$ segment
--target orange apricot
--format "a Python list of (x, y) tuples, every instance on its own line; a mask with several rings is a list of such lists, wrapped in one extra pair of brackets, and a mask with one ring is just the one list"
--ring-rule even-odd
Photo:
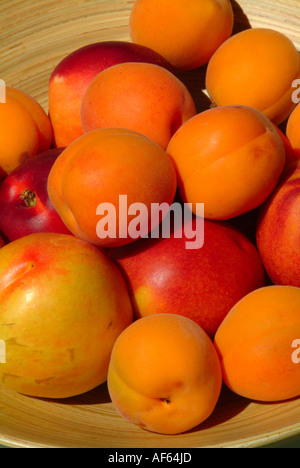
[(165, 149), (171, 137), (184, 122), (196, 114), (195, 104), (186, 86), (174, 75), (163, 67), (153, 64), (128, 62), (110, 67), (98, 74), (89, 85), (83, 97), (81, 108), (81, 118), (83, 129), (85, 133), (98, 128), (118, 127), (131, 129), (147, 136)]
[(224, 42), (212, 57), (207, 67), (206, 88), (213, 102), (218, 106), (234, 105), (239, 104), (253, 107), (261, 111), (276, 124), (283, 122), (290, 114), (295, 106), (292, 97), (294, 91), (292, 87), (294, 80), (300, 77), (300, 57), (296, 48), (290, 39), (278, 31), (262, 28), (253, 28), (241, 32), (233, 36)]
[(33, 119), (36, 125), (39, 135), (39, 142), (38, 153), (46, 151), (51, 147), (53, 137), (52, 126), (49, 118), (42, 106), (33, 98), (29, 95), (22, 91), (18, 89), (10, 87), (6, 87), (6, 95), (15, 99), (26, 109)]
[(115, 407), (122, 416), (131, 422), (149, 431), (166, 434), (176, 434), (184, 432), (193, 428), (208, 418), (214, 410), (220, 394), (222, 383), (222, 376), (220, 364), (214, 345), (202, 328), (189, 318), (174, 314), (159, 314), (142, 318), (129, 325), (119, 336), (114, 345), (109, 366), (107, 382), (110, 396)]
[(167, 151), (173, 159), (177, 170), (179, 190), (184, 201), (192, 204), (192, 209), (196, 214), (196, 203), (204, 203), (205, 217), (218, 220), (231, 219), (254, 209), (264, 202), (276, 186), (285, 165), (285, 154), (284, 145), (275, 127), (267, 117), (256, 109), (246, 106), (226, 106), (208, 110), (201, 113), (192, 118), (179, 129), (172, 138), (168, 146)]
[(286, 135), (289, 140), (294, 151), (298, 159), (299, 158), (300, 160), (300, 104), (297, 105), (297, 106), (291, 114), (287, 122), (286, 133)]
[(33, 156), (37, 153), (39, 146), (39, 133), (33, 118), (24, 106), (16, 99), (8, 95), (6, 98), (6, 102), (0, 104), (0, 166), (6, 174), (9, 174), (25, 160)]
[(300, 395), (300, 365), (295, 345), (300, 338), (300, 288), (289, 286), (267, 286), (249, 294), (236, 304), (223, 321), (218, 330), (214, 342), (221, 361), (224, 383), (233, 391), (242, 396), (253, 400), (268, 401), (277, 401), (291, 399)]
[[(135, 234), (139, 231), (141, 236), (147, 234), (151, 228), (151, 204), (165, 202), (171, 205), (175, 196), (177, 185), (175, 168), (170, 157), (161, 147), (145, 136), (127, 129), (115, 128), (106, 128), (92, 131), (80, 137), (68, 146), (60, 155), (52, 167), (48, 180), (48, 190), (49, 196), (55, 208), (70, 231), (76, 236), (99, 246), (108, 247), (127, 244), (136, 240)], [(139, 217), (139, 226), (132, 235), (130, 225)], [(139, 215), (136, 203), (142, 204), (143, 209)]]
[(229, 0), (141, 0), (137, 0), (134, 4), (130, 17), (130, 32), (133, 42), (149, 47), (159, 53), (175, 67), (179, 69), (194, 69), (206, 64), (220, 45), (232, 35), (234, 19), (232, 7)]

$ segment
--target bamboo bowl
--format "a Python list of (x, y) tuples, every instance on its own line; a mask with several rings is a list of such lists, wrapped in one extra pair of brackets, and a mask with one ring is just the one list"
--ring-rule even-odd
[[(166, 436), (147, 432), (127, 422), (114, 410), (105, 384), (89, 393), (65, 400), (55, 401), (31, 398), (15, 393), (0, 385), (0, 445), (11, 447), (45, 448), (49, 447), (74, 448), (109, 448), (146, 447), (165, 448), (188, 447), (207, 448), (228, 447), (232, 448), (259, 447), (292, 439), (300, 435), (300, 399), (272, 404), (265, 404), (246, 400), (235, 395), (224, 388), (219, 402), (212, 416), (200, 426), (189, 432), (178, 436)], [(79, 47), (95, 42), (109, 40), (129, 40), (128, 20), (134, 0), (11, 0), (1, 0), (0, 23), (0, 42), (1, 46), (0, 77), (9, 86), (17, 87), (37, 99), (44, 108), (48, 110), (48, 81), (52, 70), (61, 59)], [(238, 0), (238, 4), (232, 0), (235, 14), (235, 32), (250, 27), (270, 27), (286, 34), (300, 51), (300, 9), (299, 0)], [(207, 103), (200, 97), (204, 79), (204, 70), (197, 70), (182, 74), (182, 79), (189, 88), (200, 112)]]

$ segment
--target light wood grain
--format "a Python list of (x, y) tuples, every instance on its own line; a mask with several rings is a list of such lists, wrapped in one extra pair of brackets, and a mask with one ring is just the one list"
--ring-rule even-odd
[[(218, 405), (211, 418), (194, 430), (180, 436), (166, 436), (149, 433), (125, 421), (112, 406), (105, 384), (93, 391), (81, 396), (62, 401), (50, 401), (26, 397), (0, 386), (0, 444), (12, 447), (137, 447), (171, 448), (176, 447), (255, 447), (286, 439), (300, 434), (300, 399), (274, 404), (263, 404), (245, 400), (224, 389)], [(48, 110), (48, 81), (52, 70), (59, 61), (75, 49), (90, 43), (107, 40), (129, 40), (128, 19), (134, 0), (1, 0), (0, 19), (0, 77), (7, 85), (17, 87), (33, 96)], [(235, 15), (235, 32), (248, 27), (270, 27), (286, 34), (300, 51), (300, 0), (240, 0), (233, 3)], [(183, 73), (182, 78), (189, 88), (200, 110), (208, 104), (202, 94), (205, 72), (205, 68), (188, 73)]]

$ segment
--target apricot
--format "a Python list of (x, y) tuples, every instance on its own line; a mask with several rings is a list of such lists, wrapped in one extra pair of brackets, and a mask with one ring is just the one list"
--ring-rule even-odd
[(181, 127), (172, 138), (167, 148), (167, 152), (172, 157), (177, 170), (179, 190), (184, 201), (191, 204), (193, 210), (196, 214), (196, 203), (204, 203), (206, 218), (221, 220), (233, 218), (254, 209), (264, 202), (274, 189), (279, 179), (285, 165), (285, 154), (284, 145), (275, 127), (267, 117), (256, 109), (246, 106), (225, 106), (204, 111), (192, 118)]
[(270, 402), (291, 399), (300, 395), (300, 365), (294, 357), (295, 353), (294, 342), (300, 338), (300, 289), (292, 286), (268, 286), (250, 293), (235, 305), (219, 327), (214, 342), (221, 361), (224, 382), (234, 392), (249, 399)]
[(53, 71), (49, 80), (49, 113), (53, 127), (54, 137), (54, 142), (56, 147), (65, 147), (84, 133), (82, 127), (80, 115), (80, 110), (82, 99), (87, 88), (94, 77), (103, 70), (118, 63), (129, 62), (141, 62), (154, 63), (173, 71), (173, 67), (158, 54), (154, 51), (146, 47), (126, 41), (104, 41), (86, 45), (75, 50), (60, 61)]
[(107, 380), (110, 397), (116, 409), (124, 418), (146, 430), (166, 434), (176, 434), (184, 432), (193, 428), (208, 418), (212, 413), (217, 403), (222, 385), (222, 374), (219, 360), (213, 344), (201, 327), (191, 320), (183, 316), (167, 314), (160, 314), (142, 318), (134, 322), (121, 333), (115, 343), (112, 351)]
[(300, 287), (300, 252), (299, 248), (300, 242), (300, 227), (299, 223), (300, 215), (300, 160), (295, 165), (290, 167), (289, 172), (287, 172), (278, 185), (271, 197), (260, 207), (256, 233), (256, 239), (259, 252), (265, 268), (273, 283)]
[(43, 398), (65, 398), (86, 392), (106, 381), (109, 362), (113, 345), (117, 337), (132, 321), (132, 309), (126, 286), (121, 274), (114, 264), (95, 247), (70, 235), (47, 233), (39, 233), (30, 235), (14, 241), (0, 249), (0, 339), (5, 343), (6, 363), (0, 363), (0, 380), (2, 384), (20, 393)]
[(174, 75), (164, 68), (153, 64), (128, 62), (110, 67), (98, 74), (89, 85), (83, 98), (81, 108), (81, 118), (83, 129), (85, 133), (98, 128), (117, 127), (127, 128), (144, 134), (165, 149), (172, 136), (185, 121), (196, 114), (195, 104), (191, 95), (186, 86)]
[(39, 144), (39, 134), (35, 122), (29, 113), (21, 103), (14, 98), (7, 96), (6, 98), (6, 102), (0, 104), (0, 165), (5, 174), (9, 174), (25, 160), (33, 156), (38, 152)]
[[(167, 203), (171, 205), (175, 196), (177, 186), (176, 173), (172, 160), (169, 156), (161, 147), (145, 136), (127, 129), (115, 128), (93, 130), (79, 138), (68, 146), (60, 155), (51, 169), (48, 180), (48, 193), (51, 201), (67, 227), (76, 236), (101, 247), (109, 247), (127, 244), (139, 237), (138, 230), (141, 237), (149, 232), (151, 225), (152, 203)], [(132, 235), (130, 227), (135, 220), (139, 216), (139, 226)], [(136, 202), (143, 204), (144, 210), (138, 215)], [(130, 206), (134, 210), (129, 212)], [(121, 198), (126, 202), (122, 204)]]
[(292, 99), (293, 90), (292, 85), (294, 80), (300, 77), (300, 57), (296, 48), (290, 39), (278, 31), (264, 28), (255, 28), (246, 30), (234, 35), (223, 43), (212, 57), (207, 67), (206, 88), (213, 102), (218, 106), (234, 105), (238, 104), (254, 107), (262, 112), (277, 125), (283, 122), (290, 114), (295, 106)]
[(298, 159), (300, 159), (300, 130), (299, 132), (300, 126), (300, 104), (297, 105), (297, 106), (288, 118), (286, 130), (286, 135), (290, 142), (292, 147), (293, 148)]
[(42, 106), (33, 98), (29, 95), (22, 91), (18, 89), (10, 87), (6, 87), (6, 95), (15, 99), (27, 110), (33, 119), (36, 125), (38, 131), (39, 137), (39, 142), (38, 153), (46, 151), (51, 147), (53, 136), (52, 126), (49, 118)]
[(133, 42), (147, 46), (159, 53), (178, 69), (194, 69), (206, 64), (214, 53), (223, 42), (231, 36), (233, 28), (234, 19), (232, 7), (229, 0), (163, 0), (137, 0), (134, 4), (130, 17), (130, 32)]
[(0, 179), (3, 178), (2, 173), (9, 174), (21, 164), (22, 162), (40, 152), (46, 151), (50, 148), (52, 141), (52, 127), (49, 119), (46, 113), (40, 104), (33, 98), (19, 89), (10, 87), (6, 87), (6, 102), (0, 104), (0, 133), (1, 137), (0, 150)]

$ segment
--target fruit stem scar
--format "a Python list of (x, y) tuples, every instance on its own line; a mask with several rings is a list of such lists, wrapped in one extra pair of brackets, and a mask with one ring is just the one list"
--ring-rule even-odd
[(170, 404), (170, 400), (167, 398), (162, 398), (160, 400), (163, 402), (167, 403), (165, 404)]
[(22, 199), (27, 207), (35, 207), (36, 203), (36, 194), (29, 189), (25, 189), (20, 196), (20, 199)]

